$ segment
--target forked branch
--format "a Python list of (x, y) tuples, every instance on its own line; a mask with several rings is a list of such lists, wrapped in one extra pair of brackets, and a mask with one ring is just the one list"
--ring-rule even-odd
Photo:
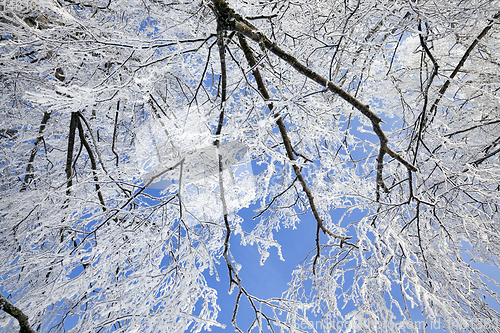
[(362, 103), (357, 99), (341, 88), (304, 65), (294, 57), (283, 50), (261, 33), (241, 22), (235, 20), (234, 25), (234, 29), (243, 35), (262, 45), (268, 50), (286, 62), (302, 74), (313, 81), (325, 87), (332, 92), (338, 95), (358, 110), (371, 121), (374, 133), (378, 136), (380, 143), (380, 149), (384, 154), (386, 153), (401, 163), (410, 171), (416, 172), (417, 168), (407, 161), (397, 153), (387, 146), (388, 140), (379, 124), (383, 122), (381, 118), (369, 109), (369, 106)]
[[(294, 172), (302, 186), (303, 191), (306, 193), (311, 209), (319, 227), (324, 233), (336, 238), (343, 240), (349, 239), (352, 237), (337, 235), (324, 226), (323, 220), (318, 213), (312, 193), (302, 175), (299, 167), (294, 163), (296, 159), (294, 154), (294, 150), (289, 137), (284, 123), (282, 117), (278, 117), (276, 121), (286, 150), (287, 156), (292, 162), (292, 165)], [(264, 84), (259, 70), (256, 65), (257, 63), (252, 51), (243, 36), (239, 35), (239, 41), (242, 49), (249, 64), (250, 68), (253, 68), (253, 74), (256, 80), (258, 88), (265, 100), (269, 100), (270, 96)], [(271, 112), (273, 112), (273, 104), (271, 103), (268, 105)]]
[(91, 162), (91, 167), (93, 171), (95, 186), (96, 191), (103, 210), (104, 211), (106, 211), (106, 206), (100, 189), (99, 180), (97, 174), (97, 166), (95, 158), (91, 148), (85, 137), (84, 130), (80, 120), (80, 114), (77, 120), (77, 126), (79, 134), (80, 140), (84, 146), (87, 151), (88, 154)]
[(500, 12), (497, 12), (490, 21), (489, 23), (474, 40), (468, 48), (462, 57), (450, 76), (443, 85), (438, 92), (438, 96), (434, 102), (430, 109), (430, 115), (434, 116), (437, 110), (438, 105), (448, 88), (451, 82), (455, 77), (461, 69), (472, 52), (479, 42), (490, 30), (496, 22), (496, 21), (500, 19)]

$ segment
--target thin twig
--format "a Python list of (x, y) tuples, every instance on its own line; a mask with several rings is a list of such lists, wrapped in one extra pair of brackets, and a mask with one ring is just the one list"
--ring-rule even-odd
[(113, 136), (112, 147), (112, 151), (114, 154), (116, 158), (116, 166), (118, 166), (119, 162), (119, 156), (117, 152), (115, 150), (115, 144), (117, 133), (118, 122), (119, 108), (120, 102), (118, 99), (117, 105), (117, 109), (115, 113), (114, 126)]

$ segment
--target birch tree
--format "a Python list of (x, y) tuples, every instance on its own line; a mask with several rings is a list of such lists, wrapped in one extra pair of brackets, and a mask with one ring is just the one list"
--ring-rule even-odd
[[(195, 332), (220, 326), (216, 291), (205, 279), (206, 274), (229, 275), (229, 291), (236, 294), (232, 323), (236, 331), (316, 331), (318, 320), (325, 332), (337, 330), (340, 321), (344, 332), (418, 332), (412, 313), (418, 313), (452, 332), (499, 332), (498, 296), (490, 287), (493, 280), (469, 264), (476, 261), (499, 267), (500, 251), (499, 197), (500, 193), (500, 40), (500, 3), (495, 0), (433, 2), (381, 0), (283, 0), (263, 1), (227, 0), (108, 0), (104, 1), (44, 0), (4, 0), (0, 5), (1, 59), (0, 184), (0, 328), (25, 332)], [(296, 226), (300, 221), (316, 231), (315, 245), (293, 273), (288, 289), (280, 298), (258, 299), (239, 274), (242, 263), (230, 251), (231, 238), (258, 249), (264, 265), (271, 247), (281, 248), (273, 237), (279, 228)], [(249, 302), (256, 318), (249, 328), (238, 324), (238, 309), (241, 302)], [(244, 206), (257, 209), (253, 220), (241, 216)], [(264, 171), (252, 175), (248, 163), (259, 164)]]

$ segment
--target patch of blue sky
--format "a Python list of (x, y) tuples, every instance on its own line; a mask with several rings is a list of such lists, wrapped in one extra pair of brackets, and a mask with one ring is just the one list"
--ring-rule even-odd
[[(301, 223), (295, 225), (295, 227), (283, 228), (274, 234), (274, 239), (280, 243), (284, 259), (280, 260), (277, 249), (270, 249), (271, 254), (263, 265), (260, 264), (260, 254), (257, 248), (253, 246), (241, 246), (239, 237), (235, 235), (231, 238), (231, 251), (236, 261), (242, 264), (240, 275), (243, 285), (249, 293), (264, 300), (275, 298), (281, 298), (287, 290), (293, 271), (297, 269), (297, 265), (307, 258), (311, 259), (314, 255), (316, 231), (316, 222), (310, 213), (301, 217)], [(228, 294), (229, 280), (224, 262), (218, 269), (219, 282), (214, 275), (205, 274), (208, 284), (218, 289), (218, 301), (221, 308), (219, 315), (219, 321), (227, 326), (225, 330), (218, 328), (212, 328), (212, 332), (225, 332), (232, 331), (231, 321), (236, 298), (236, 290), (232, 294)], [(255, 318), (255, 313), (248, 301), (242, 296), (237, 318), (239, 327), (245, 331), (252, 323)], [(256, 209), (261, 208), (257, 205), (253, 205), (248, 208), (242, 210), (238, 213), (246, 220), (245, 226), (250, 225)], [(340, 306), (344, 314), (356, 309), (351, 301)], [(318, 329), (319, 326), (313, 322), (319, 319), (318, 314), (309, 312), (309, 318)], [(353, 278), (355, 272), (351, 270), (345, 273), (343, 278), (347, 281)], [(327, 236), (320, 235), (321, 243), (328, 241)], [(273, 316), (271, 309), (266, 307), (267, 315)], [(338, 219), (342, 211), (334, 213)], [(341, 290), (336, 291), (340, 297)], [(285, 313), (280, 318), (284, 320)], [(312, 286), (309, 280), (309, 288)], [(319, 328), (318, 333), (323, 331)], [(303, 323), (302, 328), (306, 328)]]

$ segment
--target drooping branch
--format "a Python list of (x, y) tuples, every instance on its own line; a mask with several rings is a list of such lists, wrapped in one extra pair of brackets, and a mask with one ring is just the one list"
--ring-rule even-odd
[(29, 324), (28, 316), (22, 311), (11, 303), (0, 293), (0, 310), (2, 310), (13, 317), (18, 321), (20, 328), (19, 333), (36, 333)]
[(226, 73), (225, 50), (224, 33), (223, 26), (219, 19), (217, 26), (217, 41), (219, 52), (221, 71), (221, 104), (218, 124), (215, 133), (216, 139), (213, 143), (217, 149), (218, 163), (219, 185), (220, 198), (222, 203), (223, 211), (223, 216), (226, 232), (224, 243), (224, 247), (223, 256), (226, 262), (228, 269), (230, 289), (233, 283), (237, 284), (240, 288), (240, 281), (228, 255), (230, 242), (229, 244), (231, 231), (228, 219), (227, 206), (225, 198), (223, 179), (223, 165), (222, 156), (218, 149), (220, 146), (220, 134), (221, 134), (224, 121), (224, 110), (226, 98), (226, 88), (227, 80)]
[(257, 310), (248, 294), (244, 289), (241, 283), (241, 279), (239, 276), (238, 271), (231, 262), (229, 249), (230, 243), (231, 230), (228, 217), (223, 178), (223, 158), (221, 152), (219, 151), (220, 145), (220, 138), (224, 121), (224, 112), (226, 97), (227, 74), (226, 71), (224, 31), (223, 27), (224, 23), (218, 17), (217, 32), (217, 46), (218, 44), (221, 72), (220, 84), (221, 86), (221, 103), (218, 124), (215, 132), (216, 140), (214, 141), (214, 145), (217, 151), (218, 165), (219, 191), (221, 203), (222, 203), (224, 225), (226, 230), (224, 244), (223, 256), (227, 266), (229, 277), (229, 289), (232, 289), (233, 284), (238, 287), (238, 296), (233, 311), (232, 323), (236, 331), (243, 333), (236, 323), (236, 317), (238, 310), (240, 300), (243, 293), (248, 296), (257, 316)]
[[(286, 150), (287, 156), (292, 162), (292, 166), (295, 174), (308, 198), (309, 204), (319, 227), (324, 233), (336, 238), (343, 240), (351, 238), (349, 237), (338, 235), (332, 232), (324, 225), (323, 220), (318, 213), (312, 193), (302, 175), (299, 167), (294, 163), (296, 159), (294, 154), (294, 150), (289, 137), (284, 123), (282, 117), (278, 117), (276, 121)], [(265, 100), (269, 100), (270, 96), (264, 84), (259, 70), (256, 65), (257, 63), (252, 51), (251, 50), (243, 36), (239, 35), (239, 41), (246, 58), (249, 64), (250, 68), (254, 68), (252, 72), (256, 80), (258, 88)], [(269, 107), (270, 111), (273, 112), (273, 104), (270, 102)]]
[(281, 59), (285, 61), (299, 72), (308, 78), (326, 88), (339, 96), (353, 106), (371, 121), (374, 133), (378, 136), (380, 143), (380, 149), (398, 161), (411, 171), (416, 172), (417, 168), (387, 146), (388, 140), (381, 128), (380, 123), (383, 122), (381, 118), (369, 109), (369, 106), (362, 103), (357, 99), (341, 88), (304, 65), (294, 57), (269, 40), (266, 36), (245, 24), (235, 20), (234, 25), (235, 30), (263, 46)]

